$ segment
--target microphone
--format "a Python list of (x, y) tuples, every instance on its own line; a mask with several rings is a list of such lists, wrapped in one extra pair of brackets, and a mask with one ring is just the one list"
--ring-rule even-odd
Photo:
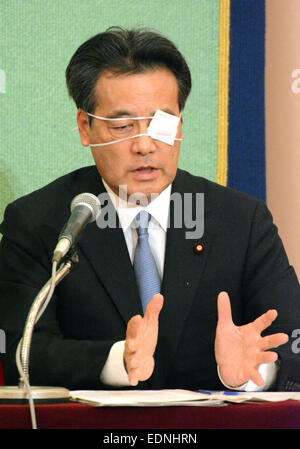
[(87, 224), (95, 221), (100, 212), (101, 206), (99, 199), (94, 195), (90, 193), (83, 193), (76, 196), (71, 203), (71, 215), (60, 234), (59, 239), (53, 254), (52, 262), (57, 262), (57, 265), (67, 253), (72, 245), (75, 245), (79, 238), (81, 233)]

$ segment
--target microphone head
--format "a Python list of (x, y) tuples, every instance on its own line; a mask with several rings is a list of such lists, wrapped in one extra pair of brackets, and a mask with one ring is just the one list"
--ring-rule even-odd
[(81, 206), (85, 206), (89, 208), (91, 212), (91, 217), (89, 222), (91, 222), (95, 221), (101, 209), (101, 204), (99, 199), (94, 195), (90, 193), (82, 193), (73, 198), (72, 202), (71, 203), (71, 213), (75, 207), (80, 205)]

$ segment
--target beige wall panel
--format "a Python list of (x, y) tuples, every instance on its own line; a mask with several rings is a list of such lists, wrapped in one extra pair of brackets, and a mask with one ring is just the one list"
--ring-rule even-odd
[(300, 276), (300, 0), (266, 0), (266, 120), (267, 198), (269, 207), (272, 212), (288, 254), (291, 263), (295, 268), (299, 279)]

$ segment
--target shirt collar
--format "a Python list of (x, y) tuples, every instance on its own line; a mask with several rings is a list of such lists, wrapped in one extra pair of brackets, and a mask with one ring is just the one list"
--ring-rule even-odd
[(115, 194), (102, 178), (103, 183), (118, 214), (121, 225), (125, 232), (131, 225), (134, 219), (139, 212), (143, 209), (150, 213), (154, 220), (165, 232), (167, 231), (168, 223), (171, 189), (171, 184), (164, 190), (145, 207), (135, 206), (130, 205), (127, 201)]

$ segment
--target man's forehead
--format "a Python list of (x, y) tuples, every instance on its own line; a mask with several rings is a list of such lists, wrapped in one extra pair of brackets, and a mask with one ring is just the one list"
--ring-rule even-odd
[(178, 115), (178, 106), (179, 92), (177, 80), (174, 74), (167, 69), (161, 68), (151, 70), (139, 73), (118, 74), (111, 72), (103, 72), (99, 78), (95, 90), (95, 96), (96, 104), (100, 107), (107, 117), (114, 118), (125, 116), (133, 116), (144, 115), (147, 109), (147, 115), (152, 115), (159, 109), (173, 115)]

